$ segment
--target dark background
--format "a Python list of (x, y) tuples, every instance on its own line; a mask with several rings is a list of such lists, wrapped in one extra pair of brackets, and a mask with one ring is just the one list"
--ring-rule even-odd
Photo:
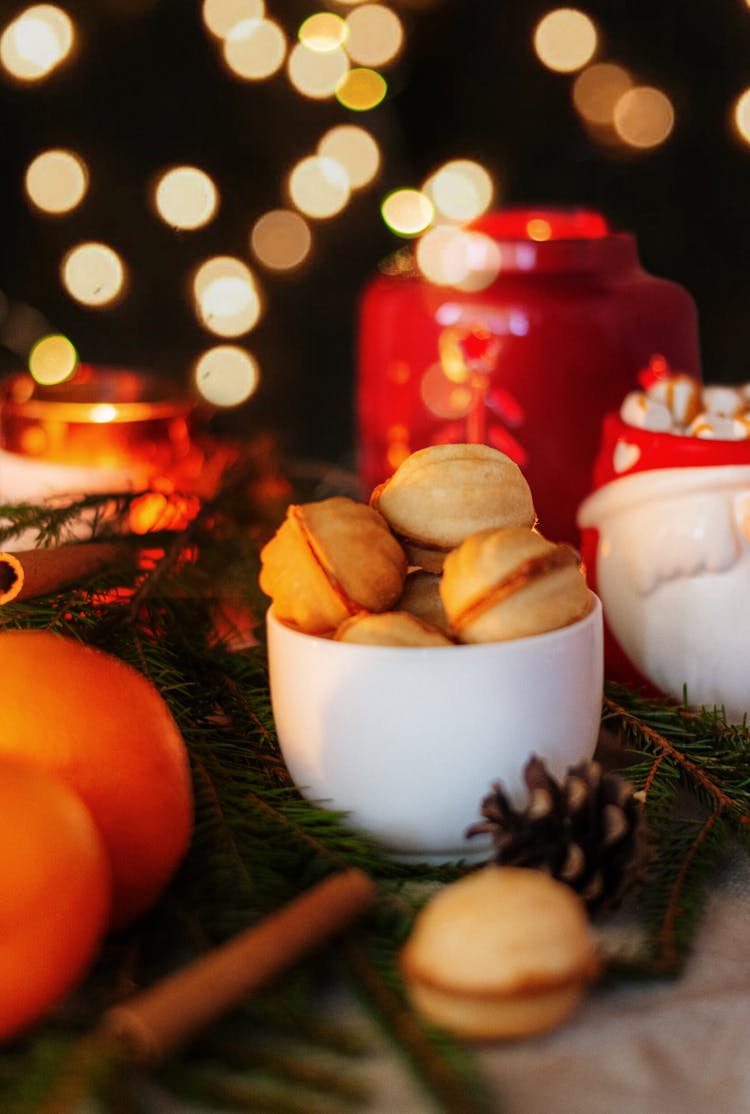
[[(142, 366), (187, 383), (194, 357), (217, 340), (198, 325), (185, 293), (190, 268), (212, 253), (237, 254), (257, 272), (266, 297), (266, 315), (242, 342), (256, 355), (263, 373), (258, 392), (247, 404), (216, 419), (235, 432), (271, 428), (295, 454), (347, 464), (353, 453), (352, 391), (356, 372), (357, 295), (382, 258), (403, 244), (384, 226), (378, 206), (389, 189), (418, 186), (432, 169), (449, 158), (474, 157), (495, 173), (502, 203), (590, 204), (637, 238), (644, 267), (687, 286), (698, 306), (705, 378), (710, 381), (750, 380), (750, 149), (734, 138), (728, 121), (732, 102), (750, 82), (750, 8), (741, 0), (592, 0), (580, 5), (596, 22), (602, 38), (599, 59), (619, 62), (640, 80), (666, 91), (676, 109), (676, 127), (670, 140), (655, 152), (629, 155), (599, 146), (586, 135), (571, 104), (572, 77), (545, 70), (534, 55), (530, 39), (538, 18), (556, 5), (530, 0), (419, 0), (393, 4), (407, 27), (406, 48), (399, 62), (385, 70), (391, 92), (383, 105), (368, 114), (349, 113), (334, 101), (307, 101), (292, 89), (282, 71), (263, 83), (242, 83), (228, 76), (201, 21), (198, 0), (59, 0), (80, 29), (77, 55), (48, 79), (30, 86), (0, 80), (1, 167), (0, 180), (0, 288), (12, 305), (29, 304), (74, 341), (84, 361)], [(385, 159), (378, 182), (354, 198), (342, 216), (316, 224), (314, 254), (303, 271), (284, 277), (261, 272), (248, 253), (248, 230), (262, 212), (283, 203), (283, 176), (333, 124), (349, 120), (372, 129)], [(159, 168), (185, 160), (211, 172), (222, 194), (220, 215), (203, 230), (175, 234), (150, 212), (147, 187)], [(70, 245), (86, 237), (104, 240), (124, 254), (132, 279), (127, 298), (114, 309), (85, 309), (66, 296), (59, 282), (59, 260)], [(91, 171), (90, 191), (80, 210), (65, 218), (40, 218), (23, 200), (22, 173), (35, 153), (54, 144), (81, 152)], [(269, 0), (267, 10), (293, 38), (301, 21), (324, 4)], [(0, 363), (5, 371), (19, 363), (0, 330)], [(0, 4), (3, 26), (25, 4)]]

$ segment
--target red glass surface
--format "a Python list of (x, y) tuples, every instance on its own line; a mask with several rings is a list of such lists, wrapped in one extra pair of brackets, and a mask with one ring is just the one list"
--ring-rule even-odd
[(638, 388), (638, 373), (659, 353), (674, 369), (701, 376), (697, 319), (693, 298), (678, 284), (647, 274), (640, 265), (634, 237), (610, 230), (602, 215), (588, 210), (522, 209), (489, 214), (474, 226), (498, 241), (502, 261), (500, 273), (490, 286), (476, 294), (431, 284), (413, 270), (403, 274), (378, 274), (364, 290), (360, 308), (357, 401), (359, 469), (366, 492), (387, 477), (409, 453), (433, 443), (470, 441), (493, 444), (519, 462), (532, 489), (541, 530), (552, 539), (577, 542), (576, 508), (588, 492), (604, 414), (618, 408), (627, 390)]

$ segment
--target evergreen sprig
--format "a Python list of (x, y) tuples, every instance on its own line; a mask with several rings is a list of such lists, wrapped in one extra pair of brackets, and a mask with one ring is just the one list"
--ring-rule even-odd
[(631, 752), (625, 773), (642, 794), (650, 837), (651, 861), (640, 891), (640, 907), (648, 933), (648, 947), (639, 972), (672, 975), (679, 973), (689, 955), (705, 901), (708, 884), (737, 841), (750, 851), (750, 732), (746, 723), (728, 724), (721, 709), (697, 709), (663, 698), (653, 698), (610, 683), (604, 698), (603, 721)]

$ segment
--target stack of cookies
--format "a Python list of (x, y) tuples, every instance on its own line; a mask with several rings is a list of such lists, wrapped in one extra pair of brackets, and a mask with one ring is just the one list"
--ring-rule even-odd
[(501, 641), (537, 634), (576, 622), (590, 610), (591, 600), (575, 549), (548, 540), (538, 531), (532, 493), (519, 467), (503, 453), (485, 445), (457, 444), (427, 447), (410, 455), (390, 478), (373, 491), (368, 505), (343, 497), (289, 507), (285, 521), (261, 552), (260, 588), (271, 598), (278, 619), (304, 632), (343, 641), (385, 645), (432, 646)]

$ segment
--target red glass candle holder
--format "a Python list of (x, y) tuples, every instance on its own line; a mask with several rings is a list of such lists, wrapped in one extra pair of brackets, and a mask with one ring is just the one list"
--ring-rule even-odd
[(589, 489), (604, 414), (618, 407), (625, 393), (638, 385), (637, 375), (658, 353), (675, 368), (700, 377), (697, 313), (691, 295), (678, 284), (647, 274), (641, 267), (634, 237), (611, 229), (601, 214), (587, 210), (523, 210), (491, 212), (473, 227), (498, 245), (500, 264), (498, 275), (484, 290), (472, 292), (430, 283), (411, 265), (396, 273), (380, 273), (366, 286), (360, 306), (357, 400), (359, 472), (365, 491), (388, 477), (408, 454), (427, 445), (444, 442), (483, 442), (497, 446), (520, 464), (531, 487), (542, 531), (555, 540), (577, 541), (576, 508)]

